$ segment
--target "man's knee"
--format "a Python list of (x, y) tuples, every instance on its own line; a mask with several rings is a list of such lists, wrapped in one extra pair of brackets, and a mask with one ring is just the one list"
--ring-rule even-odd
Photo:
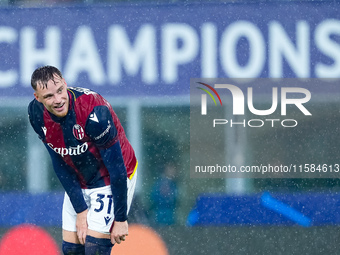
[(103, 255), (110, 255), (111, 253), (112, 246), (113, 246), (110, 239), (102, 238), (96, 238), (91, 236), (87, 236), (86, 238), (85, 247), (85, 254), (88, 255), (94, 254)]
[(77, 244), (64, 241), (63, 240), (62, 246), (62, 250), (64, 255), (85, 255), (85, 246), (81, 244)]

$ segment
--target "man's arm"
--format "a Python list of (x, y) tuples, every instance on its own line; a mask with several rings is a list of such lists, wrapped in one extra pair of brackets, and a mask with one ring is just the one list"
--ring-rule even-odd
[(45, 145), (51, 157), (53, 167), (56, 174), (61, 183), (69, 197), (74, 208), (77, 213), (82, 212), (88, 208), (83, 196), (80, 184), (78, 179), (74, 170), (63, 161), (61, 157), (54, 152), (46, 143)]
[(51, 157), (53, 167), (57, 176), (64, 188), (69, 197), (74, 208), (77, 213), (77, 221), (76, 225), (78, 238), (81, 243), (84, 243), (86, 238), (87, 226), (86, 216), (87, 212), (87, 206), (84, 200), (82, 193), (80, 184), (74, 171), (63, 161), (61, 157), (54, 152), (46, 143), (46, 138), (44, 133), (42, 127), (44, 127), (44, 120), (43, 118), (44, 106), (40, 103), (34, 100), (28, 105), (28, 110), (29, 120), (33, 128), (46, 147)]
[(113, 145), (106, 149), (100, 150), (101, 155), (103, 159), (104, 163), (108, 170), (110, 174), (110, 180), (112, 193), (113, 195), (115, 220), (111, 229), (111, 239), (112, 243), (116, 242), (119, 244), (128, 234), (127, 211), (127, 174), (123, 160), (119, 140)]
[(76, 226), (77, 230), (77, 235), (79, 240), (81, 244), (85, 243), (86, 234), (88, 225), (87, 224), (87, 217), (88, 207), (84, 199), (79, 181), (74, 170), (63, 161), (60, 156), (55, 153), (46, 143), (45, 145), (51, 157), (53, 167), (56, 174), (61, 183), (69, 197), (72, 204), (77, 214)]
[(118, 141), (110, 147), (105, 149), (101, 149), (100, 152), (104, 163), (109, 172), (110, 176), (110, 181), (114, 204), (114, 209), (115, 221), (123, 222), (127, 220), (127, 174), (123, 159), (123, 158), (119, 141)]
[[(127, 173), (122, 154), (120, 143), (118, 139), (117, 129), (116, 128), (109, 110), (107, 106), (96, 106), (90, 115), (91, 116), (87, 121), (85, 129), (88, 136), (92, 139), (99, 149), (104, 163), (110, 175), (110, 182), (114, 204), (114, 213), (115, 221), (112, 228), (111, 237), (118, 243), (128, 234), (127, 213)], [(96, 115), (96, 119), (92, 117)]]

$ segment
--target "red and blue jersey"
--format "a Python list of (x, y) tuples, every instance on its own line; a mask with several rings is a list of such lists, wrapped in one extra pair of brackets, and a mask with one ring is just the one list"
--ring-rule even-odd
[(68, 88), (69, 104), (69, 111), (65, 117), (60, 118), (52, 114), (45, 108), (43, 104), (34, 99), (29, 105), (28, 110), (30, 122), (33, 128), (45, 145), (50, 154), (55, 172), (69, 196), (77, 214), (88, 208), (82, 196), (81, 189), (96, 188), (111, 185), (113, 195), (115, 203), (115, 220), (122, 221), (126, 219), (126, 177), (131, 178), (136, 170), (137, 161), (133, 149), (126, 136), (123, 128), (117, 116), (108, 102), (100, 95), (88, 89), (78, 88)]

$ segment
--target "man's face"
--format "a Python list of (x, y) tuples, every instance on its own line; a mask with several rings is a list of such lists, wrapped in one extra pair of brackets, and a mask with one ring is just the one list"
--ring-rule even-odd
[(69, 103), (69, 99), (67, 91), (67, 85), (64, 78), (59, 77), (58, 75), (54, 75), (54, 81), (50, 79), (47, 83), (47, 88), (38, 83), (34, 95), (37, 100), (38, 101), (43, 104), (48, 111), (58, 117), (64, 117), (68, 113)]

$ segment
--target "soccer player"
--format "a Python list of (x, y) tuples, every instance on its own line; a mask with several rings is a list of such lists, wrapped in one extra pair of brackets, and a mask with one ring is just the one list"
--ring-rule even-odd
[(123, 242), (128, 234), (127, 216), (131, 203), (135, 187), (137, 175), (137, 162), (134, 151), (128, 140), (117, 116), (108, 102), (100, 95), (88, 89), (67, 87), (66, 82), (61, 73), (55, 66), (45, 66), (37, 69), (33, 72), (31, 79), (31, 85), (34, 90), (35, 99), (29, 104), (28, 109), (30, 123), (50, 154), (54, 170), (66, 192), (64, 199), (62, 215), (63, 241), (62, 248), (65, 255), (95, 254), (110, 255), (113, 244)]

